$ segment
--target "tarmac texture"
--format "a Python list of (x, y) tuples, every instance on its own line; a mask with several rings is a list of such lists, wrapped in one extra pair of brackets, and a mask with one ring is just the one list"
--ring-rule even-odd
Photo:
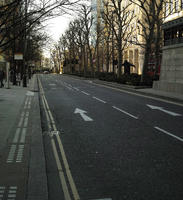
[[(8, 90), (6, 84), (4, 88), (0, 88), (0, 178), (0, 200), (4, 199), (11, 200), (15, 199), (40, 200), (47, 200), (48, 196), (47, 179), (43, 143), (39, 102), (39, 91), (37, 79), (37, 75), (34, 75), (26, 87), (9, 85), (11, 86)], [(103, 85), (117, 89), (123, 90), (141, 95), (147, 95), (156, 98), (160, 98), (183, 105), (183, 95), (164, 92), (155, 90), (151, 88), (136, 88), (119, 84), (96, 80), (91, 80), (93, 83)]]

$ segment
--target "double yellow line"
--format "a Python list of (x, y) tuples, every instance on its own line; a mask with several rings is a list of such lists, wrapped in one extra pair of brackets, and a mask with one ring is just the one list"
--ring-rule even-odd
[[(56, 161), (57, 168), (58, 170), (59, 176), (64, 194), (64, 196), (65, 200), (69, 200), (73, 199), (76, 200), (80, 200), (80, 198), (75, 184), (71, 173), (67, 159), (65, 153), (62, 142), (60, 138), (59, 134), (53, 134), (55, 135), (51, 135), (51, 143), (53, 151), (54, 156)], [(41, 98), (43, 106), (45, 112), (48, 125), (49, 132), (53, 131), (56, 133), (58, 133), (54, 119), (48, 105), (40, 79), (38, 77), (38, 83), (39, 85)], [(71, 193), (72, 192), (70, 195), (69, 188), (65, 176), (66, 176), (71, 189)], [(62, 165), (59, 158), (59, 154), (60, 152), (63, 165), (62, 167)], [(59, 153), (57, 149), (55, 141), (55, 139), (58, 144), (59, 148)], [(66, 175), (64, 173), (63, 169), (64, 167)]]

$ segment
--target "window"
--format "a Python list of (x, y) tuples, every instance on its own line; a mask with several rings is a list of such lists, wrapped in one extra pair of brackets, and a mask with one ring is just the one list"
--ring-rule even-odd
[[(166, 18), (169, 14), (169, 3), (166, 2), (165, 5), (165, 16)], [(182, 1), (183, 1), (183, 0), (182, 0)]]
[(175, 0), (175, 12), (178, 12), (179, 10), (179, 0)]
[(170, 0), (170, 13), (172, 14), (173, 13), (173, 9), (174, 5), (173, 4), (173, 0)]
[(183, 0), (181, 0), (181, 10), (183, 10)]

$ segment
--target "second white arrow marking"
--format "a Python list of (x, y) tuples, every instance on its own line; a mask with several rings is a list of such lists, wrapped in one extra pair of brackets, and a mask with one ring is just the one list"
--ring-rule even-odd
[(147, 104), (148, 107), (154, 110), (157, 109), (155, 110), (159, 110), (173, 116), (181, 116), (183, 115), (170, 111), (166, 110), (161, 107), (151, 105)]
[(80, 114), (84, 121), (93, 121), (93, 119), (86, 115), (87, 112), (81, 109), (77, 108), (76, 108), (74, 112), (74, 114)]

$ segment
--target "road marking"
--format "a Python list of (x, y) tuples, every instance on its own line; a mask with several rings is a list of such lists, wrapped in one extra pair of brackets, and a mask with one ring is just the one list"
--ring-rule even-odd
[(34, 92), (30, 91), (27, 91), (26, 95), (29, 96), (34, 96)]
[(23, 128), (22, 131), (20, 142), (21, 143), (25, 143), (25, 139), (27, 130), (27, 128)]
[(72, 90), (72, 88), (68, 86), (64, 86), (70, 90)]
[(28, 117), (25, 117), (24, 120), (24, 127), (27, 127), (28, 123)]
[(16, 161), (17, 163), (21, 162), (23, 157), (24, 145), (19, 145), (18, 150)]
[(112, 106), (113, 108), (131, 117), (135, 119), (137, 119), (139, 118), (135, 116), (119, 108), (115, 106)]
[(89, 96), (90, 94), (86, 92), (82, 91), (80, 92), (82, 93)]
[(13, 143), (17, 143), (18, 141), (19, 136), (20, 134), (20, 130), (22, 129), (18, 128), (17, 127), (16, 131), (13, 141)]
[(106, 101), (100, 99), (94, 96), (92, 98), (97, 100), (98, 101), (103, 102), (101, 103), (106, 103)]
[(148, 96), (148, 93), (147, 95), (143, 94), (140, 94), (133, 92), (128, 91), (124, 89), (121, 89), (110, 86), (104, 85), (98, 84), (100, 83), (96, 84), (98, 83), (93, 83), (93, 84), (98, 86), (107, 88), (122, 92), (133, 95), (141, 97), (155, 100), (168, 103), (176, 105), (181, 106), (183, 107), (183, 104), (181, 103), (174, 102), (170, 100), (167, 100), (156, 97)]
[(7, 200), (15, 200), (16, 199), (17, 187), (15, 186), (10, 186), (8, 190), (8, 187), (2, 186), (0, 186), (0, 200), (6, 199)]
[(181, 116), (183, 115), (170, 111), (169, 111), (161, 107), (151, 105), (147, 104), (146, 104), (148, 107), (154, 110), (159, 110), (170, 115), (175, 116)]
[(21, 115), (20, 120), (18, 126), (19, 127), (21, 127), (23, 123), (24, 117), (22, 116)]
[(8, 163), (12, 163), (14, 159), (14, 157), (16, 150), (16, 145), (15, 144), (11, 145), (11, 146), (8, 157), (6, 162)]
[(154, 128), (160, 131), (161, 132), (162, 132), (180, 141), (183, 142), (183, 138), (181, 138), (171, 133), (156, 126)]
[(29, 99), (27, 107), (27, 109), (30, 109), (31, 107), (31, 99)]
[[(68, 163), (66, 157), (61, 140), (58, 134), (56, 134), (56, 138), (59, 145), (61, 156), (62, 159), (64, 164), (63, 165), (65, 168), (68, 181), (70, 185), (74, 200), (80, 200), (79, 194), (78, 193), (73, 179), (70, 171)], [(57, 166), (62, 187), (64, 194), (65, 199), (71, 200), (71, 196), (70, 196), (67, 184), (62, 167), (58, 154), (58, 153), (55, 142), (53, 137), (51, 137), (51, 142), (53, 151)], [(49, 130), (50, 132), (51, 130), (52, 126), (54, 131), (57, 131), (55, 123), (52, 115), (50, 110), (46, 99), (43, 92), (42, 93), (42, 101), (44, 109), (46, 114)], [(41, 84), (41, 82), (39, 79), (39, 84), (42, 91), (43, 91), (43, 88)]]
[(24, 114), (24, 110), (21, 114), (22, 118), (23, 117), (25, 113)]
[(93, 200), (112, 200), (112, 198), (103, 198), (101, 199), (90, 199)]
[(2, 200), (4, 195), (5, 191), (6, 188), (4, 186), (0, 186), (0, 200)]
[(26, 115), (26, 117), (29, 117), (29, 112), (27, 110)]
[(81, 109), (77, 108), (76, 108), (74, 112), (74, 114), (80, 114), (84, 121), (93, 121), (93, 119), (86, 115), (87, 112)]
[(51, 83), (48, 85), (52, 86), (56, 86), (56, 84), (55, 83)]
[(55, 159), (56, 161), (57, 167), (59, 174), (59, 175), (61, 182), (62, 187), (64, 194), (65, 199), (71, 200), (71, 199), (68, 189), (64, 174), (59, 158), (58, 153), (57, 151), (55, 142), (53, 138), (52, 137), (51, 142), (54, 154)]
[(72, 87), (77, 91), (79, 91), (79, 89), (75, 87)]

